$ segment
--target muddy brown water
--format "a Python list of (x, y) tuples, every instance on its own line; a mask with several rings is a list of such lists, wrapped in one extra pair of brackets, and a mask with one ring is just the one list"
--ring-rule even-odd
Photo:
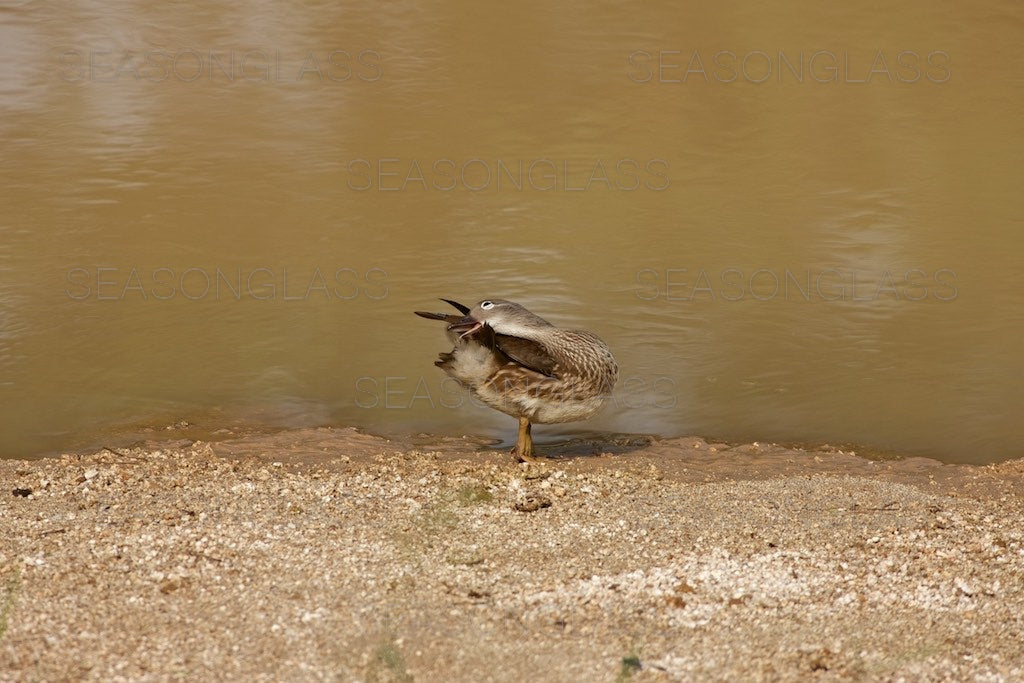
[(852, 445), (857, 449), (977, 463), (1020, 457), (1024, 328), (1021, 119), (1024, 77), (1015, 60), (1024, 8), (1008, 1), (977, 9), (915, 1), (890, 7), (824, 7), (796, 2), (774, 8), (582, 5), (448, 6), (146, 5), (127, 11), (92, 2), (69, 7), (32, 4), (2, 10), (0, 29), (0, 457), (30, 456), (89, 445), (122, 443), (180, 424), (202, 436), (226, 427), (358, 426), (386, 435), (433, 434), (509, 439), (514, 423), (457, 393), (430, 363), (445, 346), (440, 330), (410, 312), (439, 306), (439, 296), (470, 302), (491, 296), (517, 300), (556, 323), (592, 329), (608, 341), (623, 369), (613, 404), (590, 423), (537, 428), (541, 444), (602, 434), (703, 435), (709, 439)]

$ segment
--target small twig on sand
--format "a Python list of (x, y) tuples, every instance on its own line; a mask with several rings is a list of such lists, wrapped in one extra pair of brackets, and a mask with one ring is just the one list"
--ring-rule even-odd
[(41, 537), (50, 535), (54, 534), (65, 533), (67, 532), (67, 528), (56, 528), (58, 529), (53, 529), (41, 532), (36, 537)]

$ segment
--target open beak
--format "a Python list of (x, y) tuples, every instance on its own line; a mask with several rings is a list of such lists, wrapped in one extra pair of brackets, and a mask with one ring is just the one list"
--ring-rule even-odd
[(467, 315), (467, 316), (449, 324), (447, 330), (458, 333), (460, 339), (472, 334), (482, 327), (483, 323)]
[(466, 306), (452, 300), (442, 298), (439, 299), (449, 304), (458, 310), (464, 315), (468, 315), (470, 308)]

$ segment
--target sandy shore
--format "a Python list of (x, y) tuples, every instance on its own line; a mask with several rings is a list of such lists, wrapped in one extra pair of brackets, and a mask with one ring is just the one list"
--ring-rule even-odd
[(922, 459), (879, 462), (834, 450), (802, 451), (755, 443), (736, 447), (689, 438), (599, 445), (575, 444), (542, 465), (523, 466), (470, 440), (421, 438), (400, 444), (342, 429), (316, 429), (197, 443), (175, 442), (36, 461), (0, 461), (0, 680), (553, 680), (1022, 680), (1024, 674), (1024, 460), (983, 467), (949, 466)]

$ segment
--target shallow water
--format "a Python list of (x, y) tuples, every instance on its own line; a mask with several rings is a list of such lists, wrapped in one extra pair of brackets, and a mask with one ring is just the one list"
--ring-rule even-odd
[(514, 422), (453, 392), (431, 361), (445, 346), (441, 331), (410, 311), (443, 306), (435, 297), (516, 299), (555, 323), (591, 329), (610, 343), (623, 370), (613, 403), (589, 423), (537, 428), (540, 443), (598, 432), (703, 435), (720, 439), (842, 444), (961, 462), (985, 462), (1020, 456), (1024, 327), (1021, 109), (1024, 79), (1015, 64), (1024, 10), (1010, 1), (975, 10), (914, 2), (884, 9), (831, 9), (795, 3), (779, 8), (644, 6), (644, 13), (615, 6), (391, 7), (148, 5), (120, 11), (96, 2), (63, 9), (30, 4), (2, 11), (0, 85), (0, 235), (0, 456), (25, 456), (121, 439), (185, 420), (213, 434), (220, 425), (356, 425), (384, 433), (428, 432), (510, 438)]

